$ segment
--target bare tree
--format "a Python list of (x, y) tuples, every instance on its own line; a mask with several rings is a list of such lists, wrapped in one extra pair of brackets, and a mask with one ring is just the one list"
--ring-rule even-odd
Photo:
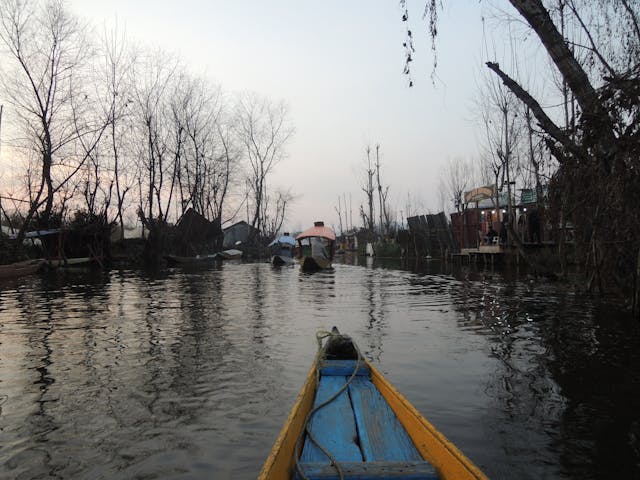
[(499, 194), (506, 186), (508, 207), (508, 218), (513, 219), (511, 193), (514, 182), (513, 173), (517, 158), (516, 153), (519, 146), (521, 126), (518, 116), (519, 101), (504, 85), (493, 77), (486, 76), (482, 89), (479, 107), (485, 133), (484, 164), (489, 173), (493, 176), (492, 180), (496, 187), (495, 207), (499, 209)]
[(455, 157), (447, 162), (441, 174), (441, 177), (450, 198), (457, 212), (464, 210), (464, 193), (467, 189), (472, 181), (471, 176), (471, 167), (469, 162), (460, 157)]
[(237, 109), (236, 126), (239, 138), (243, 145), (248, 165), (248, 179), (251, 192), (253, 213), (250, 224), (260, 233), (265, 225), (265, 206), (268, 195), (267, 182), (270, 174), (279, 161), (284, 157), (286, 144), (293, 134), (293, 128), (289, 125), (288, 110), (283, 102), (276, 103), (255, 94), (246, 93), (239, 98)]
[(534, 188), (538, 201), (542, 200), (543, 190), (543, 184), (547, 184), (551, 177), (550, 164), (544, 142), (534, 125), (534, 120), (529, 108), (525, 107), (524, 112), (524, 117), (526, 132), (526, 155), (528, 166), (526, 169), (526, 173), (523, 177), (523, 186), (526, 188)]
[(290, 190), (277, 189), (274, 193), (270, 193), (266, 196), (264, 220), (263, 221), (263, 235), (269, 239), (273, 239), (281, 229), (286, 217), (290, 203), (294, 200), (294, 196)]
[(35, 183), (31, 192), (29, 209), (17, 239), (19, 245), (30, 222), (41, 206), (45, 208), (39, 213), (40, 223), (49, 226), (54, 206), (55, 194), (60, 191), (81, 168), (99, 141), (106, 126), (105, 120), (95, 114), (89, 92), (85, 86), (84, 69), (91, 54), (91, 47), (82, 24), (65, 9), (62, 1), (52, 0), (40, 5), (18, 0), (8, 0), (0, 5), (0, 40), (6, 48), (0, 80), (8, 101), (19, 120), (23, 149), (38, 153), (39, 159), (39, 173), (33, 179)]
[[(404, 213), (406, 218), (411, 217), (417, 215), (426, 210), (423, 199), (417, 195), (407, 191), (407, 197), (405, 201), (404, 208)], [(441, 191), (444, 192), (445, 191), (443, 175), (440, 178)], [(442, 207), (443, 211), (445, 202), (443, 199)], [(442, 194), (443, 198), (449, 194)]]
[(217, 218), (222, 218), (227, 197), (232, 187), (237, 187), (238, 176), (243, 158), (243, 151), (240, 140), (237, 138), (236, 131), (232, 122), (232, 117), (223, 109), (221, 116), (217, 117), (215, 124), (216, 130), (221, 147), (221, 151), (218, 157), (213, 181), (216, 186), (214, 204)]
[(375, 166), (376, 170), (376, 179), (379, 204), (380, 232), (383, 237), (389, 233), (392, 221), (387, 200), (389, 190), (389, 186), (383, 187), (381, 182), (380, 175), (379, 145), (376, 145), (376, 162)]
[(134, 95), (132, 73), (136, 60), (135, 55), (128, 43), (124, 32), (116, 27), (108, 32), (105, 28), (99, 56), (99, 74), (102, 81), (98, 83), (100, 89), (104, 92), (103, 105), (105, 113), (109, 120), (108, 137), (108, 146), (103, 149), (106, 155), (110, 156), (109, 162), (109, 187), (111, 192), (115, 185), (115, 215), (114, 220), (118, 222), (120, 227), (120, 238), (124, 240), (124, 214), (127, 195), (134, 185), (135, 174), (133, 170), (135, 165), (131, 158), (129, 144), (133, 120), (133, 101)]
[(343, 230), (342, 211), (341, 198), (342, 197), (338, 196), (338, 206), (334, 207), (336, 211), (338, 214), (340, 234), (341, 235), (343, 234)]
[(220, 218), (223, 212), (225, 201), (241, 159), (241, 152), (221, 87), (210, 85), (206, 80), (185, 76), (181, 81), (182, 110), (187, 138), (184, 153), (185, 158), (179, 176), (179, 189), (182, 211), (190, 206), (208, 219)]
[(173, 86), (172, 82), (178, 69), (178, 62), (163, 52), (158, 51), (148, 55), (136, 64), (138, 81), (135, 90), (137, 143), (138, 149), (137, 156), (141, 173), (139, 181), (140, 202), (139, 214), (143, 222), (149, 225), (155, 220), (164, 222), (169, 213), (175, 182), (180, 165), (175, 162), (179, 161), (181, 144), (184, 140), (184, 127), (181, 121), (170, 123), (176, 119), (172, 114), (169, 95)]
[[(443, 177), (441, 176), (438, 181), (438, 205), (439, 211), (447, 213), (448, 211), (447, 206), (449, 203), (448, 198), (448, 194), (446, 184)], [(407, 209), (407, 216), (409, 216), (409, 212)], [(409, 208), (407, 203), (406, 209)]]
[(374, 187), (373, 180), (374, 172), (371, 161), (371, 148), (368, 144), (366, 148), (367, 162), (365, 172), (365, 176), (361, 181), (360, 187), (367, 197), (367, 202), (368, 212), (367, 214), (362, 206), (360, 208), (360, 212), (364, 225), (372, 236), (375, 232), (374, 209)]
[(212, 219), (215, 214), (215, 200), (217, 185), (211, 181), (215, 172), (215, 158), (217, 146), (215, 124), (220, 111), (218, 106), (220, 95), (219, 89), (210, 90), (204, 80), (192, 79), (184, 75), (180, 82), (181, 90), (179, 94), (182, 99), (179, 106), (181, 111), (175, 113), (183, 117), (187, 138), (184, 152), (185, 158), (178, 179), (180, 186), (179, 191), (181, 199), (180, 204), (183, 214), (188, 206), (192, 206), (195, 210), (204, 216)]

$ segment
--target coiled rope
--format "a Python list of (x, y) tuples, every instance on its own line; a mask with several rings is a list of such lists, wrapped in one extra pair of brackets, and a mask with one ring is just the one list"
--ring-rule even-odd
[[(296, 442), (294, 452), (296, 469), (303, 480), (309, 480), (305, 474), (300, 464), (300, 459), (302, 442), (305, 432), (308, 437), (329, 459), (331, 463), (336, 469), (340, 480), (344, 480), (344, 473), (339, 463), (326, 448), (321, 445), (310, 429), (310, 421), (315, 413), (338, 398), (348, 387), (357, 374), (361, 362), (363, 358), (359, 349), (355, 343), (351, 342), (357, 354), (357, 358), (356, 367), (349, 378), (342, 387), (326, 400), (315, 407), (309, 412)], [(316, 355), (316, 365), (319, 367), (324, 359), (323, 340), (332, 337), (345, 337), (337, 331), (318, 331), (316, 334), (316, 339), (318, 343), (318, 351)], [(315, 384), (316, 392), (318, 391), (320, 379), (320, 367), (316, 369)]]

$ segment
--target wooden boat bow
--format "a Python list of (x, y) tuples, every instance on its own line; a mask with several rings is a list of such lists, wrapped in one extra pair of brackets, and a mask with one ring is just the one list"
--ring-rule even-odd
[(281, 479), (317, 480), (324, 479), (407, 479), (486, 480), (486, 476), (454, 445), (416, 410), (405, 397), (396, 390), (372, 364), (362, 357), (355, 343), (347, 335), (340, 335), (336, 330), (325, 336), (327, 340), (319, 351), (286, 422), (258, 478), (262, 480)]

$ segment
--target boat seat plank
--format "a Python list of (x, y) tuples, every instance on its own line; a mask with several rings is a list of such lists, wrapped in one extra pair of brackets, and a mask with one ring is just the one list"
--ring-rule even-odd
[(359, 434), (360, 446), (365, 462), (379, 462), (383, 461), (392, 462), (419, 461), (423, 460), (404, 428), (399, 421), (396, 416), (378, 390), (368, 378), (362, 377), (355, 377), (349, 387), (354, 413)]
[[(425, 461), (417, 462), (351, 462), (339, 463), (345, 480), (438, 480), (436, 469), (429, 463)], [(341, 480), (338, 472), (334, 466), (324, 463), (307, 463), (301, 465), (305, 475), (310, 480)], [(299, 480), (303, 478), (297, 471), (293, 478)]]
[[(361, 462), (363, 459), (361, 451), (357, 443), (357, 433), (355, 421), (347, 389), (345, 389), (338, 397), (315, 413), (310, 422), (310, 428), (318, 442), (339, 462)], [(314, 403), (314, 408), (336, 393), (346, 382), (346, 377), (342, 376), (321, 377)], [(330, 463), (329, 458), (307, 436), (301, 456), (301, 462), (313, 462)]]
[(348, 377), (352, 375), (357, 364), (358, 368), (356, 375), (364, 375), (366, 376), (370, 375), (370, 369), (363, 361), (358, 364), (358, 360), (323, 360), (321, 368), (321, 375), (326, 376), (346, 376)]

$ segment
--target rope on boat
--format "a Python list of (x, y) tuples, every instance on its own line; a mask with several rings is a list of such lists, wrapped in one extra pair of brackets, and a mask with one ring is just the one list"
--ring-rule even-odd
[[(338, 398), (348, 387), (357, 374), (360, 364), (363, 359), (360, 351), (355, 342), (351, 342), (357, 354), (357, 360), (355, 369), (349, 378), (342, 387), (326, 400), (312, 409), (308, 414), (295, 445), (295, 465), (298, 472), (304, 480), (310, 480), (305, 474), (300, 464), (301, 446), (305, 431), (309, 438), (329, 459), (331, 463), (336, 469), (340, 480), (344, 480), (344, 473), (338, 461), (333, 457), (329, 451), (320, 444), (309, 428), (311, 419), (315, 413)], [(319, 366), (324, 357), (323, 356), (322, 341), (333, 336), (339, 337), (344, 336), (338, 333), (327, 331), (318, 331), (316, 334), (316, 339), (318, 343), (318, 351), (316, 357), (316, 364)], [(320, 368), (316, 368), (316, 391), (318, 390), (320, 378)]]

